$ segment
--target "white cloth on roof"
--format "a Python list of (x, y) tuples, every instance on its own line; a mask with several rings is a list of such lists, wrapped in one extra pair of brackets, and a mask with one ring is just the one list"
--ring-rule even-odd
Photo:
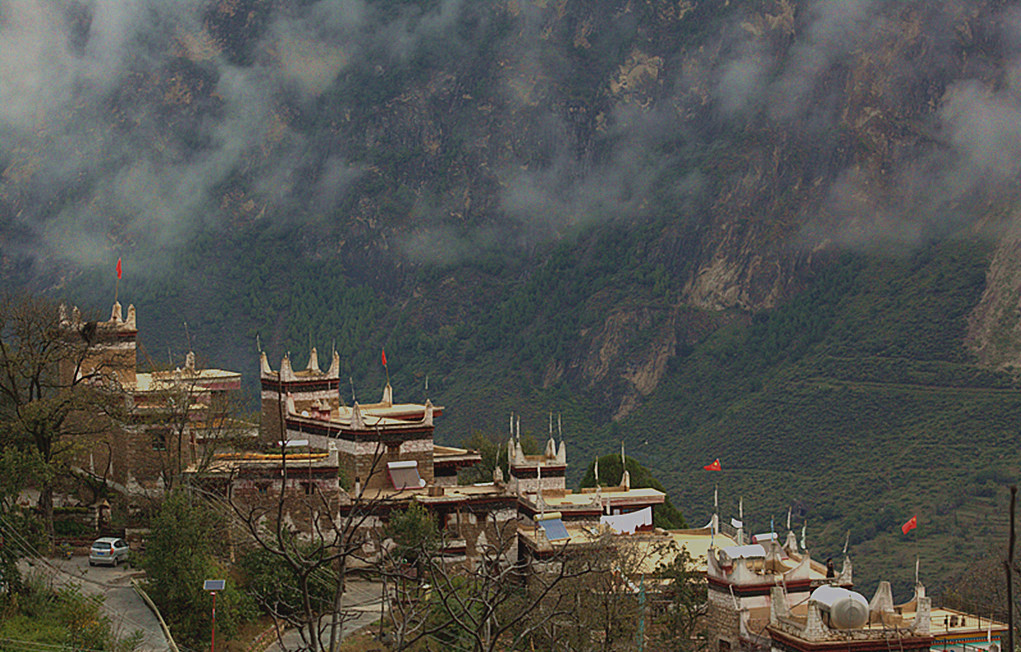
[(632, 534), (640, 527), (652, 525), (652, 507), (646, 507), (642, 509), (631, 513), (616, 515), (603, 515), (600, 519), (600, 523), (609, 525), (615, 532), (620, 533)]

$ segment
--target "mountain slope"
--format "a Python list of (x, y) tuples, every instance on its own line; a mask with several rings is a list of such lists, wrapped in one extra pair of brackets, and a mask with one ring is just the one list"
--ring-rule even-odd
[[(1017, 76), (1019, 16), (1009, 4), (988, 0), (832, 3), (806, 0), (721, 3), (651, 0), (462, 3), (450, 1), (336, 3), (289, 0), (212, 0), (193, 3), (18, 3), (0, 12), (0, 141), (0, 273), (6, 286), (45, 290), (106, 311), (114, 293), (113, 261), (125, 259), (119, 298), (137, 305), (144, 344), (153, 360), (180, 360), (190, 348), (210, 363), (241, 370), (254, 398), (257, 342), (275, 362), (288, 351), (300, 366), (310, 345), (340, 350), (352, 400), (376, 395), (383, 381), (378, 352), (385, 345), (397, 395), (432, 398), (449, 406), (437, 436), (456, 443), (475, 430), (499, 437), (509, 411), (521, 413), (539, 436), (550, 411), (563, 412), (575, 473), (593, 456), (626, 442), (630, 453), (657, 472), (694, 523), (706, 510), (709, 479), (687, 471), (718, 455), (735, 469), (722, 475), (729, 501), (747, 485), (770, 511), (796, 500), (832, 552), (848, 527), (865, 566), (885, 563), (877, 546), (901, 509), (947, 509), (939, 493), (964, 486), (966, 514), (989, 499), (990, 481), (1017, 477), (1006, 442), (1017, 354), (1016, 176), (1021, 169)], [(928, 555), (957, 546), (949, 530), (940, 531)], [(882, 486), (865, 507), (850, 487)], [(994, 474), (971, 481), (968, 467)]]

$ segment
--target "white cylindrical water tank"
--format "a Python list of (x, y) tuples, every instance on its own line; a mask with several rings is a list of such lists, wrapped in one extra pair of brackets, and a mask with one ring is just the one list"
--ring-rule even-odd
[(821, 612), (829, 615), (829, 626), (838, 629), (857, 629), (865, 626), (869, 618), (869, 605), (865, 597), (858, 593), (839, 587), (825, 585), (817, 588), (812, 592), (810, 600), (817, 604)]

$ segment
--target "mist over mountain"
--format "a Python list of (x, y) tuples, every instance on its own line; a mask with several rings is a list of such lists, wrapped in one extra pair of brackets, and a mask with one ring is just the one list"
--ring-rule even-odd
[[(897, 388), (977, 386), (1001, 399), (1021, 356), (1016, 178), (1021, 169), (1021, 11), (1010, 3), (990, 1), (775, 0), (739, 2), (568, 0), (379, 2), (284, 0), (14, 0), (0, 4), (0, 274), (5, 285), (57, 293), (96, 309), (110, 309), (116, 259), (125, 261), (119, 297), (138, 306), (141, 336), (154, 360), (171, 364), (191, 347), (211, 364), (239, 369), (254, 382), (256, 338), (276, 362), (287, 351), (302, 365), (310, 345), (341, 350), (353, 398), (379, 391), (379, 347), (388, 347), (397, 393), (431, 393), (451, 406), (438, 435), (455, 442), (477, 429), (497, 436), (509, 410), (531, 414), (538, 430), (547, 411), (565, 411), (576, 465), (626, 438), (689, 512), (704, 513), (706, 497), (683, 472), (730, 451), (735, 493), (784, 461), (792, 436), (759, 446), (808, 413), (802, 428), (836, 456), (858, 450), (826, 422), (834, 397), (810, 392), (769, 430), (760, 419), (792, 396), (790, 380), (824, 379), (861, 392), (897, 377)], [(801, 501), (805, 516), (827, 523), (826, 543), (842, 540), (851, 502), (817, 500), (819, 469), (805, 468), (812, 481), (767, 490), (775, 501)], [(944, 429), (898, 413), (865, 433), (908, 450), (916, 432)], [(1021, 461), (1012, 453), (995, 468), (996, 478), (1015, 477)], [(884, 496), (903, 495), (908, 479), (884, 485)], [(979, 500), (990, 478), (967, 478)], [(943, 505), (936, 491), (917, 505)], [(962, 466), (978, 460), (956, 450)]]
[[(1019, 21), (1016, 9), (990, 2), (754, 2), (729, 4), (678, 2), (417, 3), (233, 1), (61, 3), (24, 0), (5, 4), (2, 15), (4, 248), (7, 260), (55, 261), (68, 271), (106, 264), (119, 253), (151, 259), (184, 246), (198, 233), (218, 229), (319, 229), (308, 255), (339, 255), (352, 238), (413, 263), (455, 263), (494, 249), (534, 248), (576, 227), (604, 221), (667, 217), (680, 224), (751, 221), (740, 241), (758, 245), (767, 232), (773, 244), (805, 251), (830, 243), (867, 247), (888, 242), (912, 244), (974, 220), (976, 207), (1016, 175), (1021, 144), (1015, 83)], [(724, 244), (710, 233), (705, 249)]]

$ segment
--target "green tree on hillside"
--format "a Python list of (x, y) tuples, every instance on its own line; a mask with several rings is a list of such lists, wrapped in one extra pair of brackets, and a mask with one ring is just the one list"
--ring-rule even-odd
[(18, 498), (22, 490), (36, 483), (47, 471), (36, 450), (9, 446), (0, 451), (0, 593), (8, 595), (22, 590), (22, 578), (17, 563), (20, 558), (33, 553), (42, 543), (42, 531), (36, 518), (18, 503)]
[[(653, 518), (654, 526), (666, 529), (682, 529), (687, 527), (686, 521), (680, 511), (672, 505), (670, 498), (666, 497), (664, 503), (653, 507)], [(649, 487), (666, 493), (666, 489), (650, 472), (635, 459), (625, 456), (626, 466), (630, 476), (630, 487), (635, 488), (642, 488)], [(599, 470), (599, 485), (605, 487), (619, 486), (623, 473), (621, 462), (621, 456), (612, 454), (598, 458)], [(589, 466), (580, 484), (580, 488), (590, 488), (596, 486), (595, 470), (595, 460)]]
[(182, 487), (168, 494), (154, 520), (141, 566), (147, 571), (146, 589), (166, 618), (175, 637), (186, 647), (201, 648), (211, 637), (211, 598), (202, 588), (205, 579), (227, 579), (226, 588), (217, 595), (217, 635), (227, 639), (236, 633), (240, 625), (254, 616), (255, 609), (250, 597), (237, 589), (236, 582), (229, 575), (228, 566), (224, 559), (226, 553), (224, 531), (229, 526), (222, 514), (204, 499)]

